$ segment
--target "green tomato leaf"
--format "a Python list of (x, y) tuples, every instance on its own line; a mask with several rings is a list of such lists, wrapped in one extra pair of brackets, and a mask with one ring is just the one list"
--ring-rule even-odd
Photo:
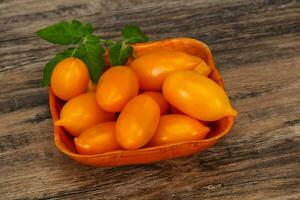
[(59, 62), (68, 57), (71, 57), (75, 55), (76, 53), (76, 49), (72, 48), (70, 48), (61, 53), (58, 54), (47, 63), (43, 71), (43, 80), (41, 81), (41, 85), (42, 87), (46, 87), (50, 85), (50, 83), (52, 72), (55, 67)]
[(105, 40), (101, 43), (106, 47), (109, 48), (113, 46), (115, 43), (114, 41), (110, 40)]
[(68, 57), (77, 57), (78, 58), (79, 57), (79, 53), (77, 48), (74, 48), (73, 47), (66, 49), (64, 52), (64, 54), (68, 55)]
[(95, 83), (97, 83), (100, 76), (103, 70), (105, 62), (104, 61), (103, 55), (105, 51), (104, 50), (100, 45), (99, 42), (99, 38), (93, 35), (87, 35), (84, 39), (82, 43), (79, 47), (78, 50), (78, 55), (75, 56), (79, 58), (87, 65), (88, 68), (91, 80)]
[(84, 29), (83, 27), (84, 33), (85, 35), (92, 34), (94, 31), (93, 26), (89, 23), (87, 23), (84, 27)]
[(122, 28), (121, 32), (124, 39), (124, 42), (127, 44), (137, 43), (141, 42), (145, 42), (149, 40), (148, 38), (141, 30), (137, 25), (126, 25)]
[(125, 64), (128, 59), (132, 54), (133, 53), (133, 49), (131, 46), (127, 45), (123, 42), (124, 43), (118, 42), (117, 43), (110, 47), (109, 50), (109, 55), (112, 67), (113, 66), (121, 65)]
[(76, 20), (71, 21), (73, 22), (65, 22), (65, 21), (57, 23), (42, 29), (36, 32), (36, 33), (40, 38), (44, 39), (49, 42), (55, 44), (65, 45), (76, 44), (80, 43), (85, 36), (93, 33), (93, 28), (91, 24), (88, 24), (84, 25), (80, 22)]

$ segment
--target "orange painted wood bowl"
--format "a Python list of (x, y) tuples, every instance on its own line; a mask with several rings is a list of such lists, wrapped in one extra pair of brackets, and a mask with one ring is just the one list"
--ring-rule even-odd
[[(61, 151), (70, 157), (84, 164), (98, 167), (105, 166), (114, 166), (151, 163), (163, 160), (190, 155), (194, 153), (202, 151), (212, 146), (230, 130), (234, 122), (234, 117), (226, 117), (215, 122), (209, 123), (211, 130), (204, 140), (197, 140), (159, 146), (142, 148), (137, 150), (121, 150), (104, 153), (93, 155), (82, 155), (77, 152), (74, 142), (73, 137), (65, 131), (62, 127), (54, 126), (54, 139), (56, 147)], [(197, 56), (204, 60), (212, 69), (212, 72), (209, 77), (223, 87), (224, 85), (221, 77), (214, 65), (213, 57), (207, 45), (194, 39), (188, 38), (175, 38), (158, 41), (135, 44), (134, 47), (134, 57), (138, 57), (152, 51), (161, 49), (168, 50), (173, 50), (185, 52), (189, 54)], [(59, 114), (64, 102), (57, 98), (49, 88), (49, 99), (50, 109), (53, 121), (59, 120)]]

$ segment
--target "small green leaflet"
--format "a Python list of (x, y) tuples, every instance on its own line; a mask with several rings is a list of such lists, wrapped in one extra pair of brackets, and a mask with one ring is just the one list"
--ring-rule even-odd
[(125, 64), (128, 59), (132, 54), (133, 53), (133, 49), (129, 44), (148, 41), (148, 37), (143, 33), (137, 25), (125, 25), (122, 29), (121, 31), (123, 39), (121, 42), (118, 42), (114, 44), (110, 42), (109, 45), (109, 55), (112, 66), (122, 65)]
[(103, 55), (105, 51), (104, 50), (100, 45), (99, 42), (100, 44), (99, 38), (93, 35), (87, 35), (84, 39), (82, 43), (79, 47), (78, 50), (79, 55), (78, 56), (87, 66), (88, 68), (91, 80), (96, 84), (103, 70), (105, 62), (104, 61)]
[(147, 42), (149, 40), (147, 36), (143, 33), (137, 25), (125, 25), (122, 29), (121, 31), (123, 39), (123, 41), (127, 44), (138, 43), (143, 42)]
[(68, 49), (61, 53), (58, 54), (47, 63), (43, 71), (43, 79), (41, 83), (42, 88), (43, 87), (47, 87), (46, 86), (50, 85), (51, 75), (54, 68), (59, 62), (68, 57), (70, 57), (75, 53), (74, 50), (75, 49)]
[(109, 48), (109, 55), (111, 63), (112, 66), (116, 66), (125, 64), (129, 57), (132, 55), (133, 51), (133, 47), (129, 46), (124, 43), (119, 42), (113, 45), (113, 46)]
[(104, 46), (108, 48), (112, 47), (112, 46), (116, 43), (111, 40), (103, 40), (103, 42), (102, 42)]
[(56, 44), (64, 45), (77, 44), (81, 42), (83, 37), (85, 36), (93, 33), (93, 28), (91, 24), (89, 24), (83, 25), (81, 22), (74, 20), (71, 22), (64, 22), (66, 21), (60, 22), (42, 29), (36, 32), (37, 35), (43, 39), (51, 43)]

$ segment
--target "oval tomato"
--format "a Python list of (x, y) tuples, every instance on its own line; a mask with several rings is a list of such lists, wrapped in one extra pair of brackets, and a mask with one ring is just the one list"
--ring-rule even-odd
[(149, 143), (149, 146), (156, 146), (166, 144), (178, 143), (179, 142), (194, 140), (199, 140), (204, 139), (206, 135), (209, 131), (209, 128), (203, 125), (202, 123), (195, 119), (185, 115), (174, 114), (171, 114), (167, 115), (161, 116), (160, 120), (159, 125), (156, 132), (152, 138)]
[(50, 86), (55, 95), (61, 99), (66, 101), (85, 92), (87, 89), (88, 84), (89, 80), (89, 75), (88, 70), (85, 64), (79, 59), (74, 57), (70, 57), (63, 60), (57, 64), (53, 70), (51, 77), (51, 81)]
[(159, 106), (154, 99), (146, 95), (138, 95), (129, 101), (124, 108), (120, 114), (117, 120), (116, 125), (116, 138), (118, 142), (123, 148), (128, 149), (136, 149), (140, 148), (146, 144), (151, 138), (156, 130), (159, 122), (160, 114), (160, 110)]
[(169, 104), (162, 94), (163, 93), (158, 92), (154, 92), (148, 91), (149, 92), (144, 92), (141, 94), (147, 95), (153, 98), (158, 104), (160, 108), (160, 114), (163, 115), (167, 113), (168, 113), (169, 109)]
[(63, 107), (60, 114), (60, 119), (54, 122), (56, 126), (63, 126), (70, 134), (74, 136), (78, 136), (84, 131), (88, 128), (101, 122), (108, 121), (113, 121), (115, 117), (114, 113), (110, 113), (103, 110), (101, 108), (96, 101), (96, 97), (95, 93), (84, 93), (68, 101)]
[(182, 70), (186, 69), (189, 70), (194, 68), (203, 61), (199, 58), (182, 52), (159, 50), (160, 51), (155, 51), (148, 54), (142, 56), (134, 60), (129, 65), (136, 74), (138, 78), (141, 89), (146, 90), (161, 90), (163, 82), (166, 76), (170, 73), (178, 70)]
[(79, 137), (75, 137), (74, 140), (76, 147), (76, 148), (80, 154), (84, 154), (89, 155), (102, 153), (116, 150), (121, 149), (115, 138), (115, 122), (104, 122), (91, 127), (83, 132)]
[(132, 70), (128, 67), (124, 66), (114, 66), (104, 72), (99, 81), (97, 86), (97, 90), (96, 95), (98, 104), (105, 110), (111, 112), (120, 112), (129, 100), (138, 94), (139, 89), (138, 80), (136, 76)]
[(204, 76), (199, 75), (191, 71), (180, 71), (170, 74), (165, 80), (163, 86), (163, 94), (169, 103), (171, 104), (179, 110), (197, 119), (204, 121), (213, 121), (218, 120), (226, 116), (234, 116), (238, 113), (232, 108), (228, 98), (223, 88), (216, 83), (210, 79)]

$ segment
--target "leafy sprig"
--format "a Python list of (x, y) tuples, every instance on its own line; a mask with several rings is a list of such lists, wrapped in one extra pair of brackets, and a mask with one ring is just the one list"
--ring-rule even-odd
[(61, 53), (58, 54), (47, 63), (43, 72), (43, 78), (41, 85), (45, 87), (50, 84), (51, 76), (53, 70), (57, 63), (68, 57), (76, 57), (82, 60), (87, 65), (91, 80), (96, 84), (103, 71), (104, 65), (105, 64), (103, 55), (105, 51), (105, 47), (109, 52), (109, 56), (112, 66), (123, 65), (133, 53), (133, 47), (129, 44), (148, 41), (148, 37), (143, 33), (137, 25), (126, 25), (121, 29), (122, 40), (117, 42), (110, 40), (103, 40), (94, 34), (94, 30), (92, 24), (83, 24), (76, 20), (69, 22), (61, 22), (51, 25), (36, 32), (39, 37), (53, 44), (64, 45), (78, 45), (75, 47), (70, 47)]
[(130, 45), (130, 44), (148, 41), (148, 37), (143, 33), (137, 25), (126, 25), (122, 28), (121, 32), (123, 41), (116, 42), (108, 41), (110, 43), (108, 44), (109, 50), (109, 55), (111, 62), (112, 66), (121, 65), (125, 63), (132, 54), (133, 53), (133, 49)]
[(74, 20), (69, 23), (64, 21), (51, 25), (36, 32), (37, 35), (43, 39), (44, 39), (51, 43), (55, 44), (64, 45), (77, 44), (81, 42), (85, 36), (90, 35), (93, 33), (93, 28), (91, 24), (88, 24), (84, 25), (80, 22), (76, 20)]

